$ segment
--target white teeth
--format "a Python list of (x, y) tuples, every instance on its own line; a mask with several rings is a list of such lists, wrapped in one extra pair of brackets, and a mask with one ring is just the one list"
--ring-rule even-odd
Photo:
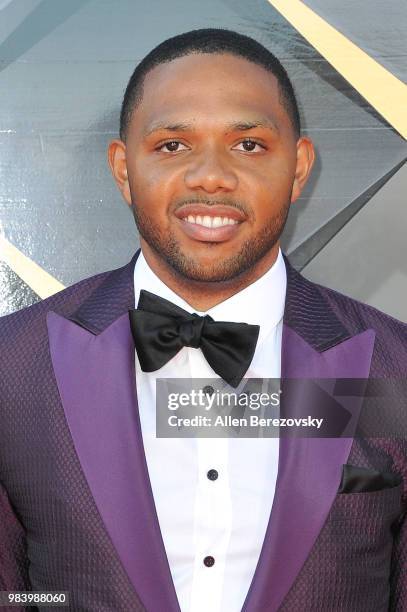
[(202, 216), (199, 215), (195, 216), (190, 214), (184, 219), (190, 223), (201, 225), (205, 227), (211, 228), (215, 228), (220, 227), (227, 225), (234, 225), (238, 223), (238, 221), (227, 217), (222, 217), (218, 216), (216, 217), (212, 217), (208, 215)]

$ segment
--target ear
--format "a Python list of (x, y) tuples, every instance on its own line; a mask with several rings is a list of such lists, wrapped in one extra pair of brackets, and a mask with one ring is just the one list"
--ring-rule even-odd
[(108, 150), (108, 161), (112, 174), (119, 189), (124, 199), (129, 206), (132, 207), (131, 195), (129, 186), (126, 156), (126, 145), (121, 139), (115, 139), (109, 143)]
[(315, 159), (315, 150), (312, 141), (307, 137), (300, 137), (297, 142), (297, 159), (295, 176), (292, 189), (291, 198), (291, 203), (295, 202), (301, 193), (310, 175)]

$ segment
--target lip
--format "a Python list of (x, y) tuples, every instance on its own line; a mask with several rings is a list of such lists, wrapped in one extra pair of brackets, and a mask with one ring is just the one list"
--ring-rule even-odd
[[(183, 231), (187, 236), (195, 240), (206, 242), (224, 242), (231, 239), (240, 231), (240, 227), (246, 218), (241, 212), (234, 208), (223, 205), (206, 206), (197, 204), (188, 204), (178, 209), (174, 214), (178, 220)], [(227, 225), (215, 228), (209, 228), (198, 224), (190, 223), (185, 219), (188, 215), (217, 217), (215, 216), (227, 217), (238, 221), (238, 223), (233, 225)]]

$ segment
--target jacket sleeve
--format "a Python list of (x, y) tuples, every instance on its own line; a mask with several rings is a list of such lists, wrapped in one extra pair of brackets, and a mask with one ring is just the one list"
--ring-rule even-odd
[(390, 587), (391, 597), (391, 601), (389, 609), (393, 612), (401, 612), (407, 609), (407, 512), (404, 513), (397, 526), (393, 549), (391, 569), (391, 583)]
[[(12, 508), (6, 490), (0, 481), (0, 591), (26, 591), (31, 590), (28, 575), (28, 567), (29, 563), (26, 551), (26, 539), (24, 529), (15, 514)], [(16, 611), (19, 608), (11, 608)]]

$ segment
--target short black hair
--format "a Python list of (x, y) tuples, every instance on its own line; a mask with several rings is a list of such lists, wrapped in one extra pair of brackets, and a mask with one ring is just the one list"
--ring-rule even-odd
[(127, 85), (122, 104), (120, 116), (120, 137), (124, 142), (133, 111), (142, 99), (144, 78), (150, 70), (159, 65), (190, 54), (205, 54), (226, 53), (244, 58), (263, 67), (275, 76), (279, 85), (279, 98), (291, 120), (295, 132), (298, 138), (300, 131), (300, 120), (298, 106), (293, 87), (285, 69), (277, 58), (265, 47), (254, 39), (231, 30), (214, 28), (207, 28), (189, 31), (165, 40), (147, 54), (136, 67)]

